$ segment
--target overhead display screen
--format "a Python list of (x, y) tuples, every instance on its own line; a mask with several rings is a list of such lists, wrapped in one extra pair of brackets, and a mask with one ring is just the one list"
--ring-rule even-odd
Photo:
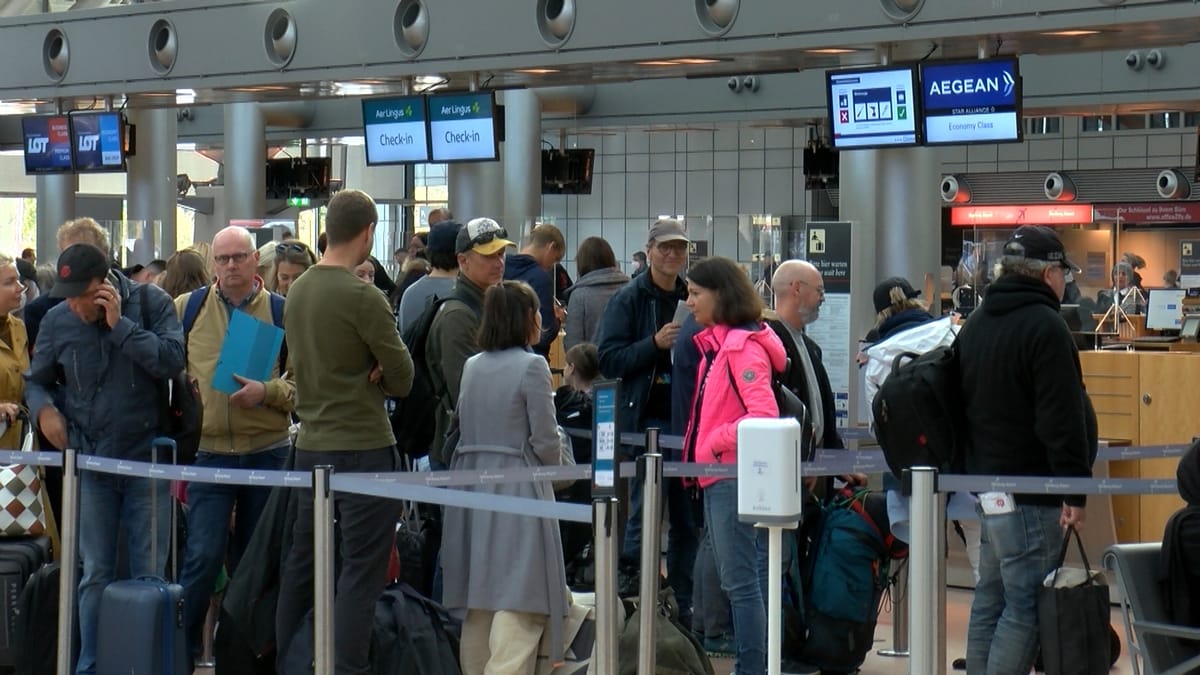
[(955, 144), (1021, 142), (1021, 82), (1016, 57), (1005, 58), (949, 63), (922, 63), (920, 70), (926, 144)]
[(430, 124), (431, 158), (435, 162), (474, 161), (487, 161), (499, 159), (495, 127), (494, 111), (495, 107), (494, 93), (479, 93), (429, 96), (428, 103)]
[(367, 164), (372, 165), (429, 162), (428, 130), (424, 96), (410, 96), (396, 98), (366, 99), (362, 100), (362, 110)]
[(889, 67), (838, 71), (827, 71), (827, 90), (834, 148), (841, 149), (911, 146), (920, 144), (920, 133), (916, 72), (913, 66), (893, 66)]
[(76, 170), (80, 172), (115, 171), (124, 171), (126, 167), (124, 147), (124, 122), (120, 112), (99, 112), (95, 113), (75, 113), (70, 116), (72, 143)]
[(22, 117), (25, 169), (27, 174), (50, 173), (69, 173), (73, 171), (70, 127), (67, 115)]

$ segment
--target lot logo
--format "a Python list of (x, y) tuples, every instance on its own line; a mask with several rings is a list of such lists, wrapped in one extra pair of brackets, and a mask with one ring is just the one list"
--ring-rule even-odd
[(45, 137), (28, 138), (28, 153), (44, 153), (48, 150), (49, 138)]
[(99, 142), (99, 134), (84, 134), (79, 136), (78, 150), (82, 152), (92, 151), (96, 150)]
[(930, 83), (929, 95), (934, 96), (956, 95), (982, 93), (997, 93), (1001, 92), (1004, 97), (1011, 97), (1015, 88), (1015, 79), (1010, 71), (1006, 70), (1001, 72), (999, 76), (972, 78), (966, 78), (935, 80)]

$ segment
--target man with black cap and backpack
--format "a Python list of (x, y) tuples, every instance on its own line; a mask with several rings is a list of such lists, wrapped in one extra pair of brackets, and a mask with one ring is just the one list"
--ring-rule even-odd
[[(1069, 477), (1090, 476), (1096, 448), (1095, 418), (1082, 383), (1082, 371), (1074, 341), (1059, 312), (1068, 270), (1073, 268), (1055, 231), (1045, 226), (1022, 226), (1004, 245), (999, 278), (989, 288), (984, 300), (959, 334), (958, 347), (968, 443), (964, 454), (966, 473), (981, 475), (1019, 475)], [(1045, 575), (1056, 567), (1064, 530), (1067, 526), (1081, 527), (1085, 520), (1085, 498), (1080, 495), (1038, 495), (991, 492), (979, 494), (982, 526), (979, 579), (972, 605), (968, 632), (967, 672), (982, 675), (1028, 674), (1039, 645), (1037, 594)]]

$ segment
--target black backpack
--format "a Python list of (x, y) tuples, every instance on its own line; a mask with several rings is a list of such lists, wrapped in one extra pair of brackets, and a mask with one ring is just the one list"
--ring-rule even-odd
[(433, 297), (418, 319), (405, 330), (401, 337), (410, 353), (414, 368), (412, 387), (408, 396), (395, 400), (395, 407), (390, 419), (398, 450), (412, 459), (422, 458), (428, 454), (434, 442), (436, 418), (443, 392), (434, 386), (427, 357), (427, 340), (434, 320), (444, 304), (451, 301), (457, 301), (467, 306), (478, 316), (482, 311), (474, 301), (456, 292), (452, 292), (446, 298)]
[[(811, 441), (811, 433), (812, 425), (809, 416), (808, 408), (798, 394), (785, 384), (792, 367), (792, 361), (788, 359), (782, 371), (772, 371), (771, 386), (779, 412), (779, 418), (794, 418), (799, 422), (803, 431), (801, 449), (802, 460), (810, 461), (814, 458), (815, 447)], [(748, 410), (736, 382), (731, 369), (727, 364), (727, 376), (731, 387), (738, 399), (739, 403), (744, 410)]]
[(881, 386), (872, 404), (875, 433), (891, 471), (899, 477), (903, 470), (916, 466), (931, 466), (943, 471), (958, 471), (962, 465), (965, 412), (963, 408), (958, 350), (956, 342), (948, 346), (936, 348), (922, 355), (907, 352), (896, 357), (891, 373)]

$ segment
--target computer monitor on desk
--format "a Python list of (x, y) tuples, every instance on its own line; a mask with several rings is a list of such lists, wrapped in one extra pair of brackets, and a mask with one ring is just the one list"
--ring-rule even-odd
[(1182, 289), (1151, 289), (1149, 293), (1146, 316), (1146, 328), (1150, 330), (1171, 331), (1176, 331), (1181, 329), (1183, 323), (1182, 302), (1186, 291)]

